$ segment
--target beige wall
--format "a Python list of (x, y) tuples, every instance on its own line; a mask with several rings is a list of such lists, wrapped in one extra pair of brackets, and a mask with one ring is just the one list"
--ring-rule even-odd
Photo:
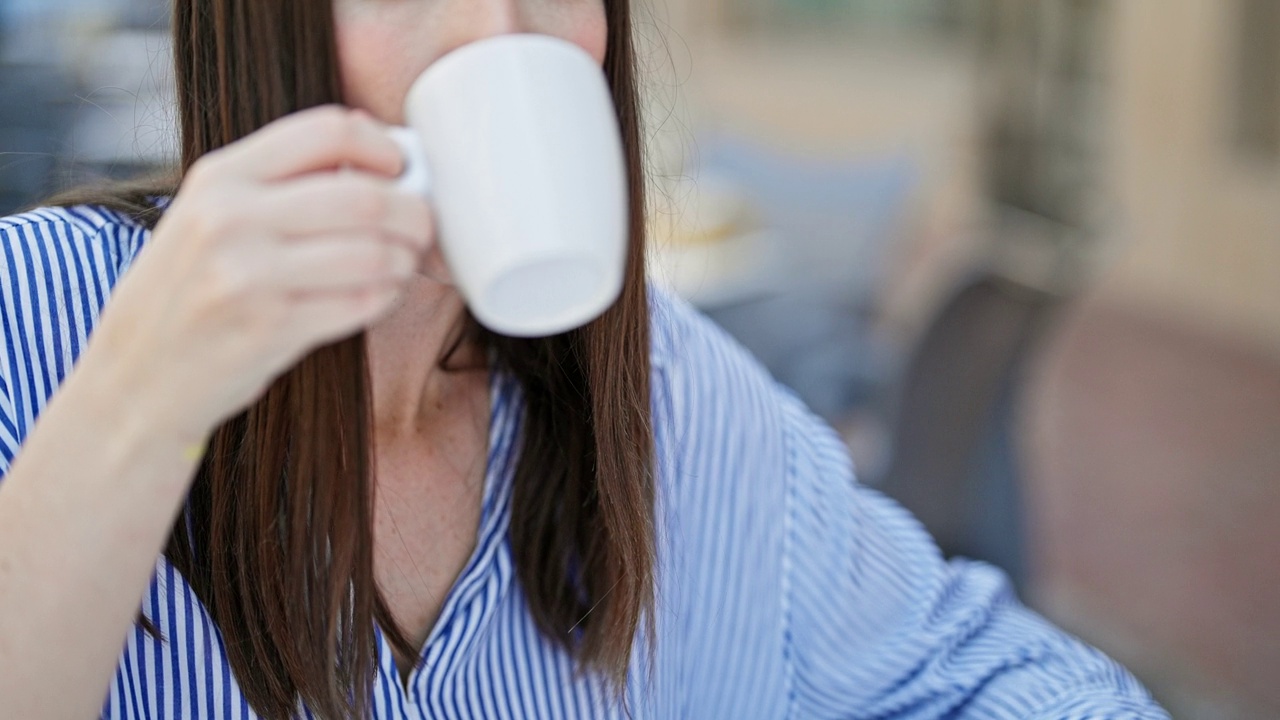
[[(668, 0), (655, 6), (653, 19), (641, 18), (640, 36), (647, 41), (646, 60), (653, 97), (649, 115), (661, 121), (656, 144), (674, 154), (686, 149), (695, 132), (723, 130), (803, 155), (854, 158), (906, 153), (916, 164), (921, 184), (912, 200), (911, 225), (897, 242), (886, 304), (892, 326), (907, 336), (926, 319), (936, 298), (973, 259), (985, 207), (981, 196), (977, 81), (971, 48), (906, 37), (744, 37), (728, 35), (714, 20), (718, 0)], [(678, 175), (688, 169), (670, 166), (670, 157), (662, 171)]]
[(1144, 304), (1238, 332), (1280, 352), (1280, 161), (1269, 166), (1245, 161), (1231, 151), (1234, 3), (1194, 0), (1131, 0), (1115, 4), (1113, 108), (1113, 160), (1120, 222), (1116, 234), (1118, 264), (1108, 280), (1110, 289)]
[[(1111, 4), (1106, 148), (1109, 207), (1103, 208), (1109, 230), (1104, 242), (1107, 290), (1143, 306), (1234, 332), (1280, 353), (1280, 163), (1266, 165), (1241, 159), (1231, 149), (1236, 3), (1195, 0), (1130, 0)], [(652, 64), (666, 93), (660, 111), (667, 112), (673, 92), (684, 100), (666, 134), (709, 126), (728, 128), (804, 152), (856, 154), (906, 149), (921, 161), (925, 184), (918, 201), (918, 228), (900, 250), (905, 269), (891, 308), (918, 319), (953, 272), (975, 256), (982, 217), (977, 72), (967, 50), (886, 37), (778, 40), (734, 40), (718, 30), (714, 18), (721, 0), (665, 0), (654, 13), (667, 42)]]

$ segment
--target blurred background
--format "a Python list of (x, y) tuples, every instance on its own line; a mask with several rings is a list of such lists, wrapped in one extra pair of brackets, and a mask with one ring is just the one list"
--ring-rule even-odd
[[(864, 482), (898, 498), (926, 523), (948, 553), (982, 558), (1007, 569), (1030, 604), (1132, 667), (1177, 717), (1230, 720), (1280, 718), (1280, 0), (648, 0), (639, 12), (652, 166), (652, 276), (723, 324), (847, 437)], [(4, 0), (0, 7), (0, 212), (89, 178), (128, 176), (172, 159), (175, 141), (163, 0)]]
[(169, 56), (167, 0), (0, 0), (0, 212), (7, 213), (58, 190), (101, 177), (128, 177), (168, 161), (177, 154)]

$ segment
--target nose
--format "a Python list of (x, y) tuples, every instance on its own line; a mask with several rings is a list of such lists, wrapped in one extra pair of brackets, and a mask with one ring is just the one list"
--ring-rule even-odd
[(524, 0), (454, 0), (449, 11), (443, 15), (449, 19), (442, 50), (448, 52), (470, 43), (499, 35), (532, 32), (537, 32), (522, 6)]

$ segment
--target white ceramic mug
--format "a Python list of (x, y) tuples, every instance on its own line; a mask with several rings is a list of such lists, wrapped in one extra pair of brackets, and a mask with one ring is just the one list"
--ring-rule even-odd
[(438, 240), (448, 269), (475, 318), (491, 329), (505, 335), (525, 337), (547, 336), (574, 329), (598, 317), (616, 300), (622, 288), (628, 231), (627, 183), (622, 142), (612, 98), (602, 69), (588, 53), (572, 43), (539, 34), (496, 36), (456, 49), (432, 64), (413, 85), (406, 99), (407, 127), (390, 130), (404, 150), (408, 165), (398, 185), (432, 199), (437, 218)]

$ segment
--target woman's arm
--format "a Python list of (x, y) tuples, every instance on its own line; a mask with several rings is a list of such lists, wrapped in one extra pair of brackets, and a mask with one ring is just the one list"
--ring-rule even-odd
[(654, 292), (655, 427), (670, 460), (662, 486), (665, 501), (668, 626), (667, 663), (680, 662), (680, 687), (689, 687), (687, 716), (778, 717), (864, 719), (1084, 720), (1090, 718), (1168, 720), (1136, 680), (1121, 667), (1018, 604), (1001, 572), (977, 562), (946, 562), (921, 525), (894, 502), (856, 482), (847, 448), (832, 430), (781, 387), (735, 342), (685, 304)]
[(845, 448), (833, 432), (790, 398), (784, 400), (790, 468), (787, 487), (786, 618), (799, 716), (813, 718), (968, 718), (1034, 720), (1089, 719), (1154, 720), (1167, 718), (1133, 677), (1104, 655), (1069, 636), (1018, 603), (1004, 575), (991, 566), (969, 561), (946, 562), (919, 523), (890, 499), (856, 484)]
[(148, 397), (145, 388), (129, 388), (109, 364), (89, 361), (73, 371), (42, 413), (0, 486), (0, 694), (7, 717), (36, 718), (97, 718), (122, 648), (196, 465), (188, 447), (199, 438), (179, 436), (157, 419), (156, 398)]
[(79, 273), (48, 271), (66, 256), (111, 243), (40, 212), (0, 227), (0, 333), (11, 396), (25, 401), (7, 427), (29, 418), (72, 360), (76, 366), (27, 434), (0, 493), (0, 715), (28, 720), (98, 717), (129, 628), (194, 472), (193, 443), (259, 397), (272, 380), (316, 347), (353, 335), (392, 308), (432, 240), (432, 220), (425, 200), (400, 193), (392, 181), (403, 165), (398, 148), (374, 120), (338, 107), (297, 112), (201, 159), (187, 174), (182, 187), (108, 302), (82, 356), (67, 360), (58, 341), (88, 335), (87, 289), (70, 283)]

